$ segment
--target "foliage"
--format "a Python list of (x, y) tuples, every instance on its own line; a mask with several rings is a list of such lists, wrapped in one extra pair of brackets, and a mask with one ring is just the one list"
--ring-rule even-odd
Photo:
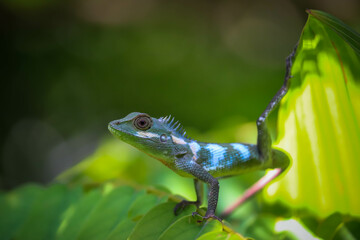
[[(194, 194), (190, 184), (153, 160), (115, 140), (105, 141), (96, 152), (74, 167), (61, 175), (58, 180), (63, 182), (44, 187), (36, 185), (27, 185), (10, 192), (0, 194), (0, 239), (185, 239), (246, 239), (242, 236), (260, 239), (352, 239), (358, 237), (360, 221), (355, 217), (359, 215), (359, 193), (357, 187), (360, 183), (358, 174), (359, 164), (356, 160), (359, 155), (360, 138), (359, 129), (360, 110), (359, 77), (358, 34), (335, 18), (319, 11), (309, 11), (310, 15), (302, 34), (292, 72), (294, 76), (290, 90), (279, 109), (277, 146), (288, 151), (293, 158), (293, 165), (282, 180), (270, 186), (265, 193), (268, 203), (259, 196), (249, 201), (232, 215), (223, 225), (213, 220), (206, 223), (198, 223), (191, 213), (195, 210), (192, 206), (186, 209), (178, 216), (173, 215), (173, 206), (182, 199), (175, 194), (193, 198)], [(259, 176), (254, 174), (222, 181), (220, 197), (220, 210)], [(205, 210), (201, 208), (199, 213), (204, 214)], [(172, 193), (162, 187), (167, 186)], [(233, 132), (226, 128), (224, 132)]]
[(311, 10), (300, 40), (298, 51), (292, 70), (293, 77), (288, 95), (283, 99), (279, 112), (278, 127), (279, 134), (277, 146), (289, 152), (293, 159), (293, 165), (286, 175), (282, 180), (268, 188), (267, 198), (278, 199), (292, 206), (309, 209), (321, 217), (325, 217), (337, 211), (344, 214), (349, 214), (360, 217), (360, 192), (358, 187), (360, 183), (360, 177), (358, 173), (360, 166), (359, 158), (360, 152), (360, 67), (360, 35), (339, 20), (323, 12)]
[(56, 239), (60, 240), (83, 239), (89, 240), (104, 239), (112, 240), (119, 239), (175, 239), (182, 240), (195, 239), (201, 237), (205, 239), (227, 239), (240, 240), (245, 238), (219, 222), (214, 220), (199, 224), (191, 215), (195, 207), (189, 207), (176, 217), (173, 213), (173, 208), (181, 199), (169, 193), (153, 188), (138, 190), (129, 186), (118, 186), (114, 183), (108, 183), (101, 186), (94, 186), (86, 190), (82, 187), (70, 187), (60, 184), (55, 184), (45, 188), (35, 185), (27, 185), (1, 196), (0, 203), (0, 239)]

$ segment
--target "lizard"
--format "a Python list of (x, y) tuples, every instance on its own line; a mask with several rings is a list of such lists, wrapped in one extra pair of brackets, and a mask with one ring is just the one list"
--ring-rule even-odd
[[(225, 216), (231, 213), (232, 210), (264, 187), (268, 183), (287, 169), (290, 163), (290, 159), (287, 153), (280, 149), (272, 148), (272, 141), (267, 125), (267, 119), (269, 115), (278, 105), (289, 89), (289, 85), (291, 74), (292, 60), (296, 54), (297, 44), (292, 52), (286, 59), (286, 71), (283, 85), (273, 98), (264, 111), (257, 120), (257, 144), (233, 143), (207, 143), (194, 140), (188, 137), (185, 130), (181, 126), (179, 122), (175, 122), (171, 116), (165, 117), (155, 118), (145, 113), (134, 112), (121, 119), (112, 121), (108, 125), (109, 131), (116, 137), (142, 151), (161, 162), (180, 176), (193, 178), (197, 199), (193, 201), (184, 200), (177, 204), (174, 210), (175, 215), (187, 205), (193, 204), (199, 207), (202, 202), (202, 182), (209, 185), (207, 210), (202, 219), (205, 220), (212, 218), (221, 221), (223, 220), (215, 214), (219, 196), (219, 178), (227, 177), (258, 170), (275, 169), (271, 176), (265, 176), (248, 189), (238, 203), (232, 208), (225, 210)], [(199, 215), (196, 211), (192, 215)]]

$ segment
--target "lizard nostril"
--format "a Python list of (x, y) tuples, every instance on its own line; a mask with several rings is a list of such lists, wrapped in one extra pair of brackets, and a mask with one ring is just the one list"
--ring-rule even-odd
[(120, 125), (120, 122), (118, 121), (114, 123), (116, 124), (114, 125)]

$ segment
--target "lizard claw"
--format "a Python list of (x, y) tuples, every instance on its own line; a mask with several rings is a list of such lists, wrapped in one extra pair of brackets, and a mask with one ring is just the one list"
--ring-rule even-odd
[(181, 202), (176, 205), (174, 209), (174, 213), (176, 216), (187, 206), (192, 204), (197, 206), (198, 209), (199, 205), (199, 202), (195, 201), (191, 201), (183, 200)]
[(203, 219), (201, 220), (196, 221), (199, 222), (199, 223), (205, 221), (206, 221), (211, 218), (218, 220), (221, 224), (222, 223), (222, 219), (218, 217), (214, 214), (213, 213), (211, 214), (205, 214), (205, 216), (201, 216), (198, 212), (193, 212), (192, 215), (193, 217), (198, 216), (199, 216)]
[(214, 214), (207, 214), (202, 218), (205, 220), (212, 218), (219, 221), (221, 224), (223, 220), (219, 217), (218, 217)]

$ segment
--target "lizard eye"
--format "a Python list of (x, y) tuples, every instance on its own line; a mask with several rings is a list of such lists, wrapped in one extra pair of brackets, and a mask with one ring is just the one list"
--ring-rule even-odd
[(142, 115), (137, 116), (134, 120), (133, 123), (136, 128), (140, 130), (148, 130), (152, 125), (152, 119), (147, 115), (142, 114)]

